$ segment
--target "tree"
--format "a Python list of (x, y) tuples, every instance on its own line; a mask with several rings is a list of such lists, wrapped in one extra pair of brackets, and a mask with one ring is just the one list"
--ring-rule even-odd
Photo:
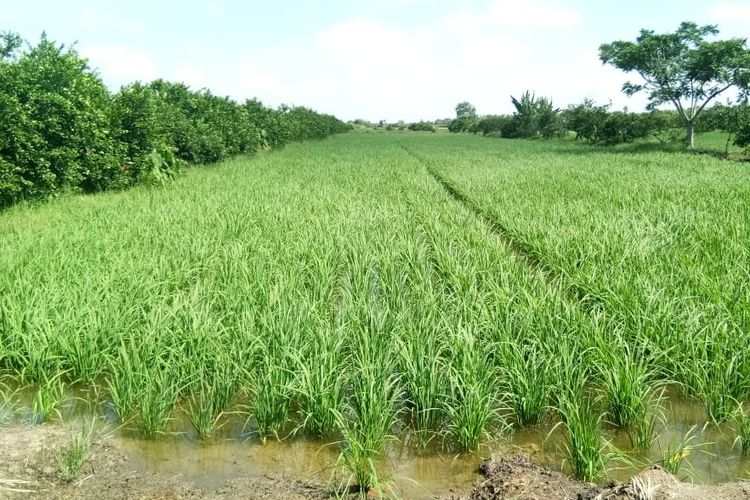
[(12, 58), (14, 53), (23, 45), (23, 41), (19, 34), (8, 32), (0, 32), (0, 60)]
[(724, 131), (729, 134), (727, 140), (725, 152), (728, 156), (730, 143), (732, 143), (740, 147), (747, 148), (750, 152), (750, 105), (743, 103), (742, 105), (734, 106), (717, 106), (712, 110), (716, 117), (716, 128)]
[(607, 118), (609, 111), (610, 105), (598, 105), (591, 99), (584, 99), (583, 103), (576, 105), (572, 105), (562, 112), (563, 119), (567, 129), (575, 132), (577, 140), (581, 140), (594, 141)]
[(476, 119), (477, 115), (476, 109), (473, 105), (466, 101), (457, 104), (455, 109), (457, 118), (461, 118)]
[(481, 118), (477, 124), (476, 131), (481, 133), (485, 136), (491, 134), (500, 134), (504, 127), (506, 127), (511, 120), (511, 117), (503, 115), (488, 115)]
[(542, 97), (537, 98), (532, 92), (526, 90), (519, 100), (511, 95), (511, 100), (516, 110), (513, 115), (510, 125), (505, 130), (505, 136), (512, 138), (531, 138), (540, 135), (545, 138), (550, 138), (561, 134), (563, 129), (558, 109), (555, 109), (550, 99)]
[(686, 129), (686, 144), (693, 149), (695, 125), (700, 114), (713, 99), (733, 87), (746, 95), (750, 86), (750, 54), (745, 39), (735, 38), (727, 40), (709, 41), (707, 37), (719, 34), (717, 27), (712, 25), (700, 26), (690, 22), (683, 22), (674, 33), (658, 34), (650, 30), (642, 30), (635, 42), (619, 41), (601, 45), (599, 51), (601, 61), (629, 73), (636, 72), (642, 79), (641, 83), (627, 82), (623, 87), (623, 92), (630, 96), (642, 91), (648, 92), (649, 101), (648, 107), (651, 111), (660, 105), (669, 103), (675, 107)]
[(473, 105), (466, 101), (457, 104), (456, 109), (456, 119), (452, 120), (448, 127), (450, 132), (465, 132), (470, 130), (475, 125), (478, 120), (476, 109)]

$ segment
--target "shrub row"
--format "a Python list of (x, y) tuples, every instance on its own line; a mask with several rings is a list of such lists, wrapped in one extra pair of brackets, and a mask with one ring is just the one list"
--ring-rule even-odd
[(212, 163), (234, 155), (252, 153), (261, 148), (278, 148), (289, 142), (321, 138), (348, 130), (348, 126), (336, 118), (302, 107), (268, 108), (256, 99), (241, 104), (206, 90), (195, 91), (183, 84), (158, 80), (148, 84), (133, 83), (112, 94), (74, 49), (53, 43), (44, 35), (36, 46), (23, 50), (20, 36), (0, 33), (0, 208), (23, 200), (48, 198), (64, 191), (88, 192), (122, 188), (143, 182), (162, 182), (176, 174), (182, 165), (189, 163)]
[[(488, 115), (481, 117), (466, 114), (453, 119), (449, 128), (450, 132), (467, 132), (511, 138), (543, 138), (562, 137), (571, 132), (575, 134), (576, 139), (602, 145), (614, 145), (648, 138), (655, 139), (661, 143), (674, 142), (684, 139), (685, 127), (677, 113), (673, 111), (656, 110), (640, 113), (621, 111), (611, 111), (609, 105), (600, 105), (588, 99), (579, 104), (570, 106), (563, 110), (555, 109), (550, 100), (525, 91), (520, 99), (511, 98), (516, 110), (512, 115)], [(703, 112), (696, 126), (698, 132), (721, 130), (730, 133), (733, 143), (741, 147), (750, 147), (750, 107), (746, 104), (737, 106), (727, 106), (717, 105)]]

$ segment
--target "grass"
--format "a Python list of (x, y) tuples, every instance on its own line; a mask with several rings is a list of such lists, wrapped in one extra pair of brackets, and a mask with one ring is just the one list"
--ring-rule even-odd
[(89, 454), (93, 439), (94, 431), (94, 420), (90, 425), (86, 426), (78, 433), (74, 433), (69, 440), (57, 453), (57, 459), (60, 476), (64, 482), (72, 482), (79, 478), (85, 465)]
[(750, 413), (740, 404), (735, 415), (737, 431), (737, 437), (735, 441), (744, 456), (750, 456)]
[(629, 434), (633, 451), (648, 454), (663, 427), (659, 419), (661, 388), (668, 385), (701, 402), (710, 421), (733, 424), (738, 436), (748, 434), (735, 418), (737, 405), (750, 397), (750, 367), (747, 278), (750, 178), (746, 164), (679, 152), (607, 150), (563, 142), (489, 140), (465, 134), (349, 134), (191, 171), (174, 183), (94, 196), (68, 196), (39, 207), (15, 207), (0, 215), (0, 366), (9, 385), (38, 387), (33, 403), (38, 422), (56, 416), (68, 387), (99, 386), (119, 418), (148, 437), (158, 437), (183, 412), (201, 438), (214, 437), (225, 415), (243, 407), (256, 439), (293, 439), (298, 435), (340, 443), (340, 467), (363, 492), (387, 481), (390, 442), (401, 439), (417, 445), (415, 452), (469, 453), (508, 435), (509, 428), (561, 425), (567, 437), (567, 460), (578, 477), (604, 477), (612, 453), (606, 438), (612, 430)]
[(670, 473), (676, 475), (680, 473), (684, 466), (689, 465), (688, 457), (701, 449), (702, 444), (698, 442), (697, 432), (697, 426), (694, 426), (686, 433), (678, 439), (670, 441), (662, 451), (662, 458), (659, 463)]
[(572, 469), (574, 476), (579, 479), (589, 482), (596, 481), (605, 470), (610, 456), (602, 432), (602, 422), (603, 414), (597, 410), (596, 402), (589, 398), (575, 399), (566, 395), (561, 401), (559, 410), (563, 419), (562, 424), (566, 430), (565, 453), (566, 460)]

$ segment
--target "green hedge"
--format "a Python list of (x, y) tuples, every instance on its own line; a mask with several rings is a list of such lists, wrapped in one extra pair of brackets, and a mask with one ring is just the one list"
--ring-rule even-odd
[(148, 84), (136, 83), (125, 86), (113, 95), (74, 49), (53, 43), (44, 35), (36, 46), (23, 50), (20, 36), (0, 33), (0, 208), (23, 200), (45, 199), (66, 191), (89, 192), (122, 188), (143, 182), (160, 182), (175, 175), (182, 165), (190, 163), (213, 163), (234, 155), (254, 153), (261, 148), (280, 148), (288, 142), (322, 138), (349, 130), (348, 126), (336, 118), (301, 107), (268, 108), (256, 99), (240, 104), (205, 90), (195, 91), (183, 84), (158, 80)]

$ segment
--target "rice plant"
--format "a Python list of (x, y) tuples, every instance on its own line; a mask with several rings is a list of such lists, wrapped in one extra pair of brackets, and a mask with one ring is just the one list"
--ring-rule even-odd
[(735, 445), (738, 445), (741, 451), (744, 456), (750, 456), (750, 411), (747, 411), (741, 403), (736, 412), (735, 421), (737, 436), (735, 440)]
[(448, 366), (447, 360), (444, 360), (442, 343), (435, 330), (423, 331), (408, 330), (401, 338), (396, 339), (399, 370), (404, 387), (405, 398), (412, 411), (413, 423), (418, 442), (424, 448), (434, 437), (440, 433), (446, 419), (446, 398), (449, 386), (444, 376)]
[(337, 424), (343, 439), (341, 453), (338, 460), (338, 466), (349, 472), (359, 491), (364, 495), (372, 489), (381, 490), (389, 482), (381, 471), (383, 455), (387, 441), (393, 439), (391, 432), (397, 417), (396, 404), (401, 395), (399, 382), (387, 360), (379, 354), (370, 359), (362, 354), (354, 356), (353, 363), (357, 373), (351, 377), (351, 395), (344, 404), (342, 413), (337, 413)]
[(164, 432), (176, 403), (179, 387), (170, 372), (163, 368), (153, 368), (145, 374), (144, 378), (146, 385), (143, 390), (138, 406), (138, 414), (137, 423), (140, 430), (145, 437), (152, 438)]
[(489, 349), (485, 352), (470, 329), (461, 329), (450, 338), (450, 347), (453, 353), (452, 365), (449, 373), (450, 389), (450, 397), (448, 404), (449, 425), (448, 430), (450, 437), (461, 453), (475, 450), (482, 441), (489, 437), (490, 428), (495, 424), (503, 424), (499, 419), (498, 387), (495, 383), (495, 370), (488, 358)]
[(524, 345), (513, 343), (503, 346), (507, 354), (504, 358), (506, 364), (502, 372), (504, 381), (508, 386), (508, 395), (518, 426), (529, 426), (539, 424), (544, 419), (549, 407), (551, 386), (549, 361), (545, 353), (534, 344)]
[(284, 438), (280, 433), (289, 422), (289, 413), (293, 391), (291, 383), (291, 372), (280, 359), (273, 357), (262, 359), (258, 372), (253, 378), (254, 392), (252, 396), (251, 411), (256, 424), (259, 437), (264, 441), (269, 437), (280, 439)]
[(688, 457), (701, 449), (706, 443), (698, 443), (697, 426), (694, 426), (677, 440), (671, 440), (662, 451), (662, 458), (659, 463), (666, 470), (674, 475), (679, 474), (685, 464), (688, 463)]
[(129, 349), (122, 345), (117, 354), (109, 360), (110, 370), (109, 375), (106, 379), (107, 388), (115, 412), (120, 419), (124, 419), (133, 412), (143, 393), (143, 386), (145, 363), (140, 359), (138, 350), (134, 348)]
[(591, 482), (599, 478), (606, 469), (608, 461), (611, 457), (608, 444), (603, 435), (602, 428), (603, 414), (597, 408), (596, 402), (590, 398), (576, 399), (563, 396), (558, 409), (563, 417), (561, 424), (566, 430), (564, 449), (566, 460), (572, 469), (575, 477), (582, 480)]
[(32, 403), (31, 410), (31, 422), (37, 424), (41, 424), (50, 420), (56, 417), (60, 417), (59, 409), (65, 397), (65, 385), (61, 378), (61, 374), (59, 374), (52, 379), (44, 382), (37, 387)]
[(302, 420), (301, 427), (314, 436), (324, 436), (333, 432), (337, 427), (337, 414), (341, 411), (344, 400), (345, 365), (344, 346), (344, 336), (339, 331), (330, 334), (318, 331), (312, 335), (310, 348), (305, 354), (305, 359), (297, 359), (297, 367), (299, 371), (299, 384), (297, 389)]
[(79, 478), (88, 457), (94, 436), (95, 421), (93, 419), (88, 426), (84, 425), (80, 432), (72, 434), (69, 439), (57, 452), (57, 460), (60, 477), (67, 482), (71, 482)]

